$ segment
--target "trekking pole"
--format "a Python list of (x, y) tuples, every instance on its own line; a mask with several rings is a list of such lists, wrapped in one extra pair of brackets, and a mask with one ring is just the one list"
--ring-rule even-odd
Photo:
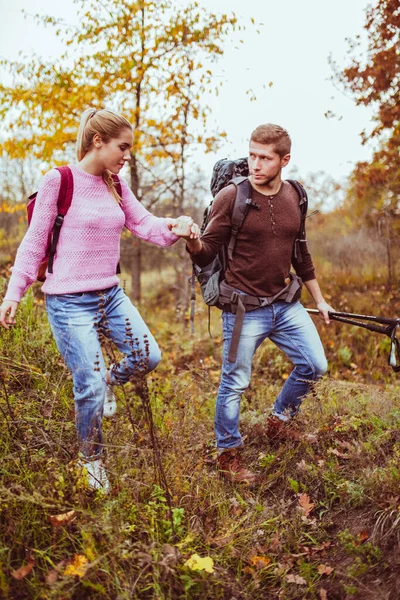
[[(391, 340), (391, 345), (388, 363), (395, 372), (400, 372), (400, 343), (396, 335), (398, 330), (400, 330), (400, 318), (395, 318), (379, 317), (352, 313), (340, 312), (328, 312), (329, 318), (341, 322), (361, 327), (374, 332), (381, 333), (388, 336)], [(318, 314), (321, 312), (317, 309), (306, 309), (309, 314)], [(364, 321), (368, 321), (366, 324)]]

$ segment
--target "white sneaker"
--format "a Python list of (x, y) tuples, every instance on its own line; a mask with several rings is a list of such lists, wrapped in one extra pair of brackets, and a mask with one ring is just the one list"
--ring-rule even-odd
[(80, 463), (82, 468), (86, 470), (87, 474), (87, 482), (90, 489), (97, 490), (101, 490), (105, 493), (108, 493), (110, 489), (110, 485), (104, 465), (101, 459), (90, 461), (81, 459)]
[(103, 408), (103, 416), (107, 418), (113, 417), (115, 415), (117, 408), (116, 398), (113, 392), (112, 386), (107, 384), (106, 383), (106, 387), (105, 398)]

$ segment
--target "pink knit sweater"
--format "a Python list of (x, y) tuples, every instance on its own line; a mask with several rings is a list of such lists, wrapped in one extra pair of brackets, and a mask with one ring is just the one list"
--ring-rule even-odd
[[(166, 219), (156, 217), (148, 212), (122, 180), (122, 205), (118, 204), (109, 191), (101, 176), (95, 176), (82, 171), (77, 165), (69, 165), (73, 173), (74, 189), (72, 202), (62, 226), (53, 266), (53, 274), (47, 274), (42, 290), (47, 294), (62, 294), (106, 289), (119, 283), (116, 270), (120, 254), (120, 235), (124, 226), (139, 238), (152, 242), (160, 246), (169, 246), (180, 239), (169, 231)], [(30, 285), (35, 281), (39, 265), (44, 258), (49, 231), (51, 231), (57, 214), (57, 201), (61, 175), (55, 168), (45, 175), (40, 185), (31, 224), (18, 250), (9, 283), (5, 299), (19, 301)]]

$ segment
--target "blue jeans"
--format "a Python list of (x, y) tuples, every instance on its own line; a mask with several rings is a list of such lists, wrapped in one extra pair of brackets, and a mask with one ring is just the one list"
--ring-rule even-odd
[(114, 385), (126, 383), (135, 375), (149, 372), (157, 366), (161, 358), (161, 353), (155, 340), (137, 310), (119, 286), (115, 286), (106, 290), (90, 292), (46, 296), (46, 304), (49, 321), (59, 350), (73, 377), (76, 423), (78, 440), (81, 453), (87, 458), (96, 458), (101, 454), (103, 442), (102, 431), (102, 420), (106, 386), (105, 380), (106, 368), (99, 339), (100, 332), (113, 341), (124, 356), (120, 362), (112, 365), (110, 373), (110, 383)]
[(256, 350), (267, 337), (284, 351), (293, 364), (294, 368), (284, 385), (273, 407), (273, 413), (284, 420), (295, 415), (298, 411), (303, 397), (309, 390), (311, 382), (316, 380), (326, 372), (327, 364), (323, 348), (317, 331), (308, 313), (298, 301), (292, 304), (279, 302), (245, 313), (243, 325), (235, 364), (228, 361), (228, 354), (235, 317), (234, 313), (222, 312), (223, 326), (223, 362), (221, 378), (216, 404), (215, 425), (217, 447), (222, 448), (236, 447), (243, 443), (238, 427), (239, 421), (240, 400), (250, 381), (252, 360)]

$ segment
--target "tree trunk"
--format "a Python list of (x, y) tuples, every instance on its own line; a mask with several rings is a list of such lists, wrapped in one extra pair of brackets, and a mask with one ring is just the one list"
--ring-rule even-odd
[(391, 250), (391, 237), (389, 217), (389, 213), (387, 212), (385, 213), (386, 227), (386, 239), (387, 261), (388, 278), (387, 281), (387, 290), (390, 291), (394, 282), (393, 270)]

